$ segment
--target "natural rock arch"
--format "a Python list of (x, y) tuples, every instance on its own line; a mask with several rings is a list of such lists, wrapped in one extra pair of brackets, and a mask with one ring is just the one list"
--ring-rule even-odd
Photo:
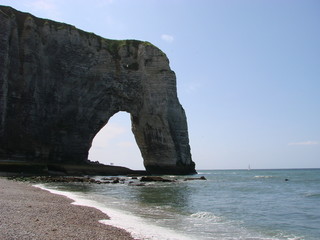
[(97, 133), (92, 142), (91, 148), (89, 149), (88, 158), (92, 162), (106, 164), (110, 166), (124, 166), (128, 167), (137, 171), (144, 169), (143, 163), (143, 159), (139, 148), (134, 138), (134, 135), (132, 131), (132, 124), (130, 114), (126, 112), (120, 111), (111, 117), (106, 125)]
[(0, 155), (2, 159), (9, 158), (37, 159), (44, 161), (59, 163), (82, 163), (86, 161), (93, 138), (115, 113), (122, 111), (130, 112), (134, 136), (142, 154), (147, 171), (154, 173), (195, 173), (195, 166), (191, 158), (185, 113), (177, 98), (175, 73), (170, 69), (168, 59), (163, 52), (149, 43), (133, 40), (118, 41), (105, 39), (90, 33), (82, 31), (70, 25), (37, 18), (29, 14), (20, 12), (8, 7), (0, 7)]

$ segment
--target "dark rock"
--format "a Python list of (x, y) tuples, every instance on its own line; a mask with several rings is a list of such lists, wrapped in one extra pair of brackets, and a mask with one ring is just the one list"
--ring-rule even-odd
[(147, 184), (143, 183), (135, 183), (137, 184), (133, 183), (129, 183), (130, 186), (144, 186)]
[(163, 52), (148, 42), (129, 40), (116, 41), (103, 38), (92, 33), (88, 33), (69, 25), (35, 17), (30, 14), (17, 11), (9, 7), (0, 6), (0, 159), (23, 160), (55, 164), (56, 166), (69, 163), (73, 165), (82, 164), (86, 166), (88, 153), (94, 137), (113, 115), (120, 111), (125, 111), (131, 114), (132, 129), (143, 158), (146, 170), (150, 173), (185, 174), (195, 173), (195, 165), (191, 158), (186, 117), (184, 111), (177, 97), (175, 73), (169, 68), (169, 60)]
[(98, 180), (92, 179), (94, 178), (84, 177), (64, 176), (38, 176), (34, 177), (12, 177), (8, 178), (8, 179), (20, 181), (27, 181), (35, 183), (49, 183), (54, 182), (73, 183), (75, 182), (80, 183), (88, 183), (101, 184), (102, 182)]
[(139, 180), (142, 182), (174, 182), (176, 181), (171, 179), (167, 179), (157, 176), (146, 176), (144, 177), (143, 177)]
[(139, 183), (141, 184), (136, 184), (133, 186), (145, 186), (145, 184), (143, 183)]
[(195, 180), (208, 180), (203, 176), (202, 176), (198, 178), (185, 178), (184, 181)]

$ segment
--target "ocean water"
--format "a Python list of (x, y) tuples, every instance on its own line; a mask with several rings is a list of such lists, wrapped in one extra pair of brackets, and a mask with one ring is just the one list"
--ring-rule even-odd
[(134, 181), (139, 184), (139, 180), (132, 180), (128, 178), (124, 184), (105, 184), (61, 183), (43, 184), (38, 186), (59, 194), (65, 195), (75, 200), (75, 204), (91, 206), (107, 213), (112, 218), (108, 220), (102, 220), (101, 222), (125, 228), (137, 239), (168, 240), (201, 239), (234, 239), (263, 240), (279, 239), (296, 240), (301, 239), (316, 240), (320, 239), (320, 169), (297, 169), (293, 170), (216, 170), (198, 171), (198, 177), (203, 176), (208, 180), (182, 181), (187, 176), (163, 176), (179, 180), (173, 183), (148, 183), (144, 186), (134, 186), (127, 182)]

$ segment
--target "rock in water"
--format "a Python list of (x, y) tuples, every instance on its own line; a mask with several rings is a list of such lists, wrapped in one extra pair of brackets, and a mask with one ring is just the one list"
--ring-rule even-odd
[(177, 97), (175, 73), (169, 68), (169, 60), (163, 52), (148, 42), (129, 40), (116, 41), (103, 38), (92, 33), (88, 33), (69, 25), (35, 17), (30, 14), (17, 11), (9, 7), (0, 6), (0, 159), (25, 159), (57, 163), (82, 163), (86, 161), (94, 137), (116, 112), (125, 111), (131, 114), (132, 129), (143, 158), (146, 169), (151, 173), (159, 173), (182, 174), (195, 173), (195, 165), (191, 158), (185, 112)]

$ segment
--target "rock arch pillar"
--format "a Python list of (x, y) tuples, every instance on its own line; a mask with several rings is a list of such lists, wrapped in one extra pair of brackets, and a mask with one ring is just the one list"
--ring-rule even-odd
[[(170, 119), (163, 116), (149, 115), (144, 113), (139, 116), (131, 118), (133, 127), (132, 129), (144, 160), (145, 169), (151, 173), (166, 174), (184, 174), (195, 173), (194, 164), (191, 159), (187, 133), (184, 126), (179, 126), (179, 129), (174, 128), (175, 123), (178, 125), (182, 123), (175, 122), (174, 118)], [(184, 113), (182, 108), (180, 113)]]

